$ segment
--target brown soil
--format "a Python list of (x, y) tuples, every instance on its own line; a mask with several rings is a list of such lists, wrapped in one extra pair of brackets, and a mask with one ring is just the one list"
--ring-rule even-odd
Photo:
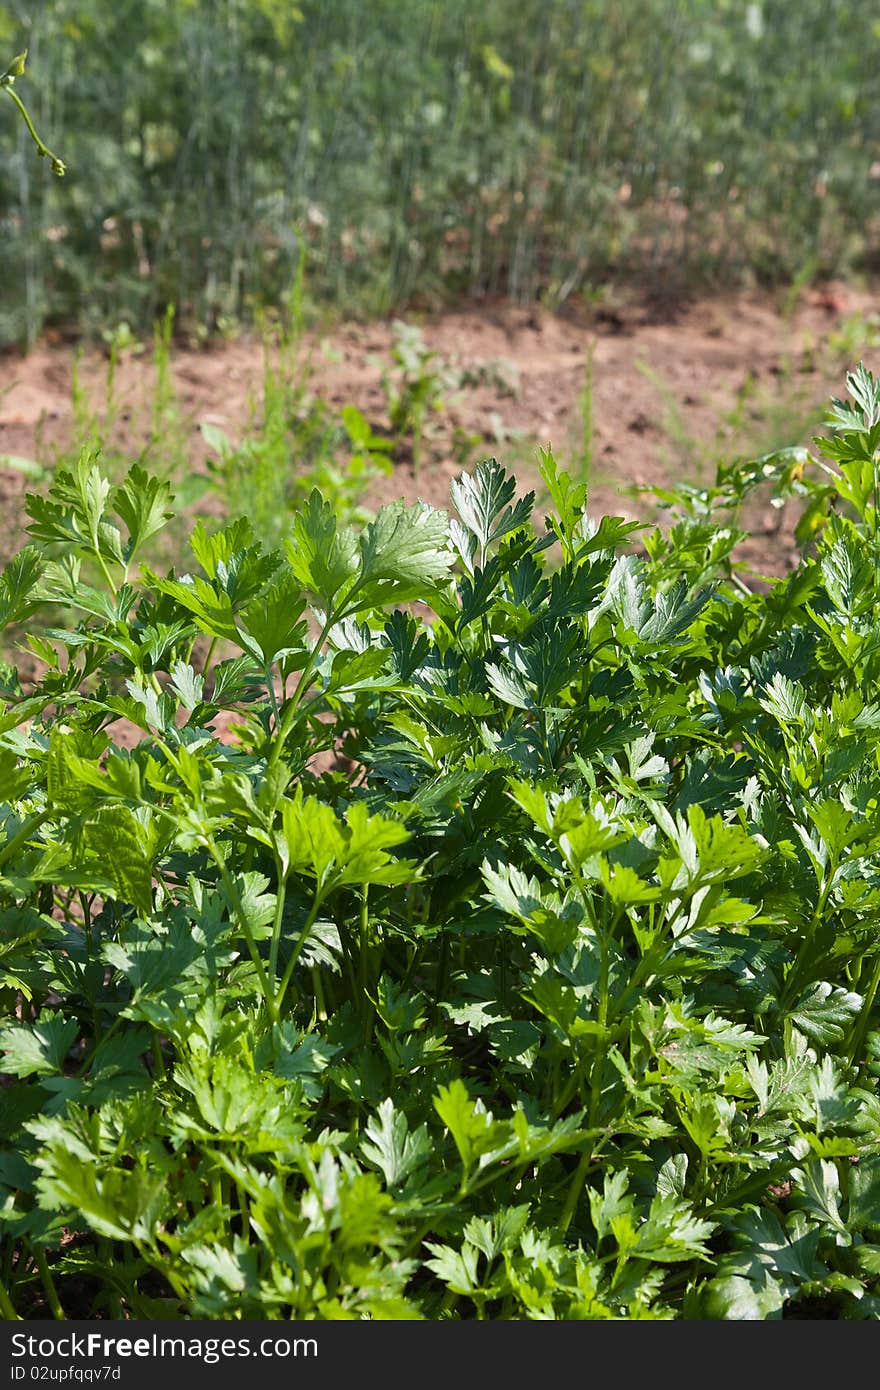
[[(595, 514), (650, 515), (651, 505), (626, 493), (631, 486), (662, 484), (681, 471), (681, 444), (716, 446), (719, 419), (732, 407), (749, 373), (757, 383), (750, 414), (760, 417), (762, 404), (787, 393), (820, 407), (829, 394), (841, 391), (843, 372), (861, 353), (855, 329), (846, 341), (852, 358), (830, 357), (824, 346), (832, 333), (855, 321), (872, 334), (878, 296), (868, 290), (834, 284), (805, 292), (793, 313), (784, 315), (772, 297), (755, 293), (704, 300), (672, 309), (632, 303), (559, 315), (501, 306), (450, 312), (422, 324), (427, 343), (443, 358), (480, 376), (479, 384), (453, 392), (418, 477), (404, 460), (366, 499), (373, 507), (398, 495), (447, 505), (450, 480), (462, 470), (449, 444), (455, 427), (484, 440), (474, 457), (493, 454), (531, 483), (537, 446), (550, 444), (565, 466), (575, 457), (582, 431), (580, 404), (588, 358), (592, 355), (592, 423), (591, 508)], [(71, 444), (74, 429), (71, 393), (71, 348), (46, 345), (24, 358), (0, 357), (0, 456), (47, 457)], [(247, 422), (250, 397), (260, 389), (264, 350), (259, 343), (242, 339), (198, 350), (179, 348), (172, 357), (179, 407), (191, 433), (196, 464), (201, 446), (197, 423), (208, 419), (234, 438)], [(388, 426), (379, 360), (389, 360), (390, 323), (343, 324), (325, 339), (311, 338), (312, 390), (337, 406), (353, 401), (377, 429)], [(148, 353), (126, 355), (118, 368), (116, 389), (120, 426), (137, 452), (153, 378)], [(0, 469), (0, 552), (7, 557), (24, 542), (23, 496), (34, 484), (17, 471)], [(786, 529), (769, 513), (752, 518), (758, 537), (743, 553), (762, 572), (783, 574), (792, 556)], [(106, 383), (107, 356), (95, 350), (83, 356), (79, 373), (87, 395), (100, 411)], [(677, 462), (669, 421), (670, 402), (674, 400), (680, 449)]]

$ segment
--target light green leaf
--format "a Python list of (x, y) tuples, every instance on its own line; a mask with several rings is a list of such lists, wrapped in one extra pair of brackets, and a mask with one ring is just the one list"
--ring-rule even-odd
[(121, 485), (113, 491), (110, 503), (116, 513), (124, 522), (128, 531), (128, 541), (124, 551), (125, 562), (129, 563), (146, 542), (163, 527), (173, 514), (171, 488), (168, 482), (150, 476), (138, 465), (134, 465)]
[(293, 574), (302, 587), (318, 597), (329, 611), (336, 607), (342, 595), (348, 590), (357, 570), (357, 537), (351, 529), (339, 530), (335, 512), (331, 504), (323, 499), (317, 490), (313, 490), (304, 506), (294, 517), (292, 537), (285, 542), (284, 548)]
[(25, 1077), (33, 1074), (48, 1075), (63, 1073), (65, 1060), (79, 1033), (79, 1024), (75, 1018), (66, 1018), (59, 1012), (46, 1009), (35, 1023), (13, 1023), (0, 1030), (0, 1049), (3, 1053), (2, 1070), (20, 1077)]
[(362, 533), (358, 543), (360, 568), (355, 588), (358, 608), (429, 599), (450, 573), (453, 557), (448, 547), (448, 524), (446, 514), (423, 503), (408, 506), (401, 500), (384, 507)]
[(487, 663), (485, 670), (488, 683), (494, 694), (504, 703), (523, 710), (531, 710), (534, 706), (534, 702), (520, 676), (509, 666), (502, 667), (492, 663)]
[(834, 1233), (838, 1245), (849, 1246), (852, 1242), (852, 1237), (840, 1214), (840, 1181), (836, 1163), (821, 1159), (813, 1159), (805, 1168), (793, 1170), (792, 1175), (796, 1185), (795, 1193), (800, 1206)]
[(412, 1174), (424, 1166), (432, 1152), (432, 1144), (424, 1123), (411, 1133), (406, 1115), (395, 1108), (390, 1096), (381, 1103), (375, 1116), (367, 1121), (360, 1147), (364, 1160), (381, 1171), (389, 1189), (403, 1185)]
[(178, 661), (172, 665), (170, 673), (172, 686), (177, 693), (184, 708), (191, 713), (202, 700), (204, 688), (204, 676), (196, 673), (191, 665)]
[(451, 1134), (459, 1153), (466, 1176), (470, 1171), (480, 1155), (491, 1147), (495, 1127), (491, 1115), (472, 1101), (463, 1082), (456, 1078), (448, 1086), (441, 1086), (434, 1100), (434, 1106), (440, 1118)]
[(474, 537), (485, 559), (485, 553), (493, 542), (525, 525), (529, 519), (534, 501), (534, 491), (512, 505), (516, 490), (516, 480), (493, 458), (479, 463), (471, 476), (464, 474), (451, 483), (452, 498), (461, 519)]

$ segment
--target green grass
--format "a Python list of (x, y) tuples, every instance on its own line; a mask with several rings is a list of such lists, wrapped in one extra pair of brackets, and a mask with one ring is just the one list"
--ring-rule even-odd
[[(808, 337), (797, 347), (790, 329), (797, 288), (792, 286), (783, 305), (783, 327), (779, 360), (770, 379), (763, 382), (747, 371), (730, 406), (718, 410), (714, 431), (707, 437), (697, 431), (688, 420), (686, 411), (662, 370), (643, 360), (636, 360), (636, 368), (656, 391), (659, 407), (657, 426), (660, 438), (660, 457), (672, 482), (672, 496), (682, 483), (708, 498), (712, 491), (711, 480), (752, 459), (777, 455), (799, 441), (808, 440), (823, 429), (826, 407), (823, 381), (832, 380), (853, 361), (877, 348), (878, 331), (872, 315), (851, 314), (827, 337), (818, 342)], [(634, 493), (662, 496), (664, 488), (634, 487)]]
[(0, 305), (0, 342), (32, 342), (49, 320), (94, 333), (125, 321), (144, 333), (172, 302), (187, 333), (226, 331), (283, 301), (300, 265), (307, 264), (310, 298), (338, 314), (383, 312), (408, 303), (431, 304), (465, 293), (543, 300), (553, 307), (622, 276), (663, 294), (747, 276), (783, 281), (872, 262), (880, 192), (875, 160), (880, 114), (869, 93), (880, 52), (880, 30), (870, 8), (833, 0), (704, 3), (694, 0), (494, 0), (476, 8), (466, 0), (302, 0), (298, 7), (267, 0), (79, 0), (0, 5), (0, 41), (11, 53), (29, 44), (34, 82), (18, 79), (41, 131), (63, 147), (70, 177), (57, 182), (33, 155), (30, 135), (12, 113), (0, 126), (0, 282), (17, 287)]
[[(173, 374), (173, 309), (154, 328), (151, 350), (124, 325), (105, 334), (106, 364), (102, 388), (93, 394), (83, 382), (81, 347), (72, 355), (71, 436), (62, 443), (46, 443), (41, 426), (36, 429), (33, 458), (0, 457), (0, 462), (47, 486), (57, 473), (73, 468), (84, 448), (97, 457), (112, 484), (120, 483), (134, 463), (150, 470), (173, 488), (177, 511), (159, 536), (160, 558), (172, 564), (185, 560), (189, 530), (195, 520), (246, 515), (257, 540), (269, 550), (280, 543), (314, 488), (318, 488), (341, 524), (364, 523), (372, 517), (366, 502), (371, 486), (398, 467), (411, 468), (416, 479), (424, 457), (449, 450), (463, 468), (489, 440), (509, 445), (518, 432), (505, 429), (499, 417), (490, 416), (484, 435), (452, 426), (448, 409), (460, 392), (489, 378), (510, 395), (513, 389), (499, 364), (491, 362), (466, 370), (429, 349), (418, 326), (396, 322), (390, 352), (371, 359), (381, 378), (386, 400), (371, 422), (352, 401), (335, 408), (315, 383), (314, 348), (305, 336), (301, 280), (297, 281), (282, 314), (266, 315), (263, 324), (263, 368), (258, 387), (248, 396), (246, 416), (233, 433), (186, 413), (178, 397)], [(120, 371), (125, 358), (137, 358), (145, 389), (135, 403), (120, 394)]]

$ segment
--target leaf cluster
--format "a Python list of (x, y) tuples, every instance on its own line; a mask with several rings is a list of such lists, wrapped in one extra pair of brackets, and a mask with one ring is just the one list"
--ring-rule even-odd
[[(0, 577), (0, 612), (7, 626), (59, 606), (74, 617), (31, 645), (45, 668), (32, 693), (9, 691), (0, 723), (0, 1170), (0, 1295), (6, 1315), (39, 1310), (46, 1286), (74, 1316), (585, 1319), (878, 1318), (880, 1265), (878, 772), (876, 494), (876, 394), (866, 373), (852, 380), (854, 406), (837, 410), (824, 476), (840, 497), (795, 574), (758, 593), (734, 582), (724, 545), (693, 566), (692, 535), (672, 532), (664, 552), (632, 549), (632, 523), (588, 517), (585, 495), (546, 452), (541, 465), (553, 512), (543, 521), (494, 459), (453, 485), (455, 516), (397, 502), (357, 532), (316, 492), (298, 512), (280, 550), (263, 551), (243, 519), (191, 535), (192, 572), (134, 570), (140, 546), (172, 510), (167, 491), (139, 469), (113, 490), (90, 455), (31, 503), (32, 542)], [(141, 733), (133, 749), (113, 742), (121, 716)], [(102, 571), (101, 585), (82, 582), (84, 564)], [(233, 742), (216, 730), (233, 714)]]

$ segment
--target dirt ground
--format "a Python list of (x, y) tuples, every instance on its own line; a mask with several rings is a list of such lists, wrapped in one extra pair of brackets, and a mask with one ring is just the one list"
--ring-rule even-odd
[[(456, 427), (485, 441), (474, 457), (492, 454), (531, 483), (537, 446), (550, 444), (564, 467), (576, 459), (583, 436), (582, 395), (590, 359), (592, 407), (591, 511), (631, 516), (652, 514), (650, 503), (627, 492), (634, 485), (660, 484), (690, 469), (692, 474), (720, 448), (719, 425), (750, 377), (754, 387), (738, 418), (738, 435), (753, 433), (756, 454), (773, 445), (809, 442), (800, 432), (830, 394), (842, 394), (844, 369), (866, 351), (862, 339), (877, 340), (878, 292), (835, 283), (805, 291), (793, 309), (771, 295), (754, 293), (706, 299), (672, 309), (625, 301), (559, 315), (501, 305), (466, 308), (420, 323), (428, 346), (477, 382), (451, 393), (428, 456), (417, 476), (405, 461), (366, 498), (372, 507), (399, 495), (447, 505), (450, 479), (462, 471), (449, 443)], [(46, 345), (26, 356), (0, 356), (0, 456), (45, 457), (72, 444), (75, 427), (71, 393), (72, 348)], [(259, 390), (264, 360), (260, 342), (240, 339), (199, 349), (176, 348), (171, 359), (178, 404), (198, 460), (201, 420), (215, 423), (234, 439), (248, 420), (249, 398)], [(381, 385), (381, 359), (388, 360), (391, 323), (343, 324), (324, 338), (313, 335), (302, 346), (311, 356), (311, 389), (336, 406), (353, 401), (379, 429), (387, 425), (387, 401)], [(134, 448), (153, 380), (149, 352), (122, 356), (115, 387), (121, 425)], [(35, 484), (20, 472), (0, 467), (0, 548), (6, 558), (25, 542), (23, 496)], [(787, 529), (769, 509), (766, 517), (751, 517), (757, 536), (744, 553), (763, 573), (783, 573), (792, 559)], [(107, 355), (97, 350), (83, 354), (79, 373), (86, 394), (100, 411), (106, 385)]]

